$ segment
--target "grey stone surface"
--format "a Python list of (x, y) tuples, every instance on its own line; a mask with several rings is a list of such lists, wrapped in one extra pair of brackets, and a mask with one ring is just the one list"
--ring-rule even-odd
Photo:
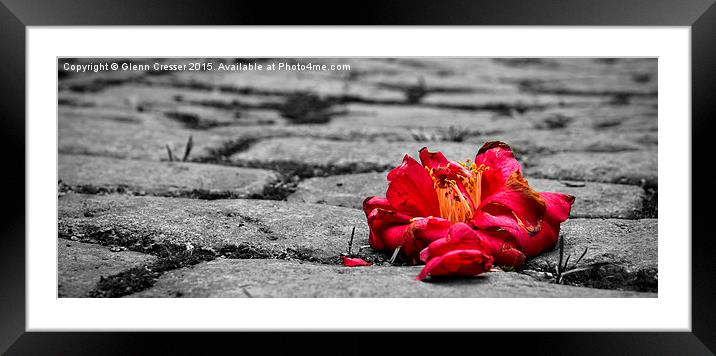
[(109, 247), (62, 239), (58, 239), (58, 297), (87, 297), (87, 293), (93, 289), (101, 277), (107, 277), (131, 268), (148, 264), (154, 261), (156, 257), (146, 254), (129, 251), (112, 252)]
[[(578, 152), (585, 155), (597, 152), (603, 152), (607, 153), (656, 149), (657, 141), (657, 132), (652, 132), (621, 130), (597, 130), (589, 128), (572, 128), (568, 127), (575, 121), (561, 117), (540, 118), (528, 119), (535, 128), (524, 130), (513, 130), (488, 135), (472, 136), (466, 137), (465, 142), (480, 145), (485, 142), (498, 140), (509, 143), (518, 156), (539, 156), (561, 152)], [(560, 122), (564, 122), (565, 128), (545, 129), (536, 127), (546, 127), (546, 122), (553, 122), (556, 126)]]
[(522, 274), (506, 272), (490, 272), (477, 277), (423, 282), (414, 280), (423, 266), (399, 267), (385, 266), (349, 267), (290, 262), (279, 260), (248, 260), (220, 259), (188, 268), (171, 271), (160, 278), (153, 288), (140, 292), (128, 297), (187, 297), (204, 298), (209, 297), (238, 298), (255, 297), (301, 298), (324, 297), (330, 298), (357, 297), (384, 298), (389, 297), (422, 298), (438, 297), (443, 298), (523, 298), (532, 297), (545, 298), (558, 297), (563, 298), (586, 297), (640, 297), (649, 298), (656, 297), (656, 293), (641, 293), (583, 288), (547, 283)]
[(235, 154), (230, 158), (235, 161), (245, 161), (277, 162), (286, 161), (302, 164), (324, 166), (347, 167), (358, 166), (390, 168), (400, 165), (405, 154), (417, 157), (419, 149), (426, 145), (431, 151), (439, 150), (452, 159), (457, 160), (473, 159), (479, 148), (475, 145), (447, 142), (377, 142), (368, 144), (363, 142), (346, 142), (326, 140), (295, 138), (274, 138), (260, 141), (255, 144), (246, 151)]
[(209, 155), (209, 149), (219, 147), (227, 141), (237, 136), (225, 130), (219, 131), (193, 130), (186, 129), (179, 123), (158, 115), (151, 114), (143, 115), (146, 119), (138, 122), (111, 120), (97, 120), (100, 113), (91, 108), (79, 110), (75, 109), (66, 111), (60, 109), (58, 128), (58, 152), (66, 154), (83, 154), (112, 157), (159, 161), (168, 157), (165, 145), (169, 145), (175, 153), (183, 152), (189, 137), (193, 137), (194, 147), (192, 151), (192, 157)]
[[(618, 265), (625, 268), (627, 272), (654, 270), (658, 268), (658, 219), (627, 220), (615, 219), (570, 219), (561, 225), (561, 235), (564, 239), (565, 259), (568, 253), (572, 255), (570, 265), (581, 255), (585, 248), (589, 248), (579, 267), (597, 263), (605, 263)], [(558, 248), (553, 251), (545, 253), (528, 261), (528, 266), (544, 270), (550, 265), (555, 266), (559, 258)]]
[[(529, 182), (532, 187), (541, 192), (559, 192), (575, 196), (576, 200), (572, 208), (570, 217), (593, 217), (632, 218), (637, 217), (642, 208), (645, 195), (644, 190), (635, 186), (589, 182), (562, 182), (554, 180), (531, 178)], [(288, 201), (311, 203), (317, 203), (356, 208), (361, 208), (363, 200), (367, 197), (375, 195), (384, 196), (387, 189), (387, 172), (331, 176), (306, 179), (300, 183), (295, 193), (288, 197)]]
[(577, 129), (592, 129), (618, 133), (621, 132), (656, 132), (658, 124), (657, 116), (658, 112), (656, 102), (644, 101), (635, 104), (619, 105), (604, 103), (594, 105), (576, 106), (552, 107), (540, 112), (530, 113), (529, 116), (536, 121), (541, 121), (556, 115), (567, 117), (572, 119), (569, 127)]
[(370, 173), (339, 175), (327, 177), (322, 177), (310, 178), (300, 182), (295, 193), (286, 198), (290, 202), (317, 203), (354, 208), (361, 208), (363, 200), (370, 196), (385, 196), (388, 184), (387, 179), (387, 172), (382, 172), (378, 173)]
[(656, 150), (620, 152), (612, 153), (584, 153), (568, 152), (531, 157), (525, 169), (526, 175), (544, 178), (576, 180), (631, 184), (645, 184), (653, 186), (658, 185), (658, 173), (657, 168), (658, 158)]
[(294, 204), (278, 201), (230, 199), (208, 201), (192, 199), (156, 197), (138, 197), (122, 195), (108, 195), (102, 196), (68, 193), (58, 199), (59, 236), (77, 236), (83, 241), (91, 241), (107, 244), (118, 244), (136, 249), (151, 248), (153, 244), (173, 244), (212, 248), (218, 252), (222, 247), (234, 247), (242, 244), (276, 255), (286, 254), (300, 258), (333, 261), (342, 253), (347, 251), (351, 230), (355, 225), (354, 248), (367, 244), (368, 231), (364, 213), (360, 210), (312, 204)]
[(552, 180), (548, 179), (529, 178), (528, 182), (534, 189), (540, 192), (558, 192), (571, 195), (575, 197), (570, 216), (572, 218), (622, 218), (629, 219), (638, 217), (644, 207), (645, 191), (640, 187), (629, 185), (589, 182), (579, 182)]
[(58, 179), (71, 189), (85, 192), (116, 191), (129, 192), (142, 195), (183, 196), (218, 197), (244, 197), (262, 192), (264, 188), (278, 179), (277, 173), (265, 170), (183, 162), (165, 162), (128, 160), (106, 157), (82, 155), (59, 155)]
[(493, 111), (475, 111), (448, 109), (420, 106), (373, 105), (363, 104), (351, 104), (346, 106), (347, 113), (333, 118), (330, 123), (331, 126), (353, 127), (397, 127), (409, 130), (416, 130), (434, 128), (446, 128), (451, 126), (467, 132), (488, 133), (530, 128), (530, 122), (525, 120), (508, 120), (502, 119)]

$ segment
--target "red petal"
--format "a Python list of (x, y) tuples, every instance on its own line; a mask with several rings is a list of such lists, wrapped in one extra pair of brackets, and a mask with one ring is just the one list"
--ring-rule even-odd
[(515, 237), (520, 248), (526, 256), (533, 257), (543, 252), (553, 250), (557, 244), (560, 228), (560, 223), (566, 220), (570, 212), (574, 197), (559, 193), (540, 193), (546, 204), (546, 213), (539, 232), (535, 236), (521, 237)]
[(365, 261), (361, 258), (351, 258), (346, 256), (342, 256), (342, 261), (343, 265), (347, 267), (366, 266), (371, 266), (372, 264), (373, 263)]
[(418, 252), (422, 250), (436, 240), (447, 237), (449, 231), (451, 226), (450, 221), (442, 218), (431, 217), (427, 218), (419, 218), (414, 220), (410, 225), (406, 232), (406, 242), (401, 251), (412, 261), (413, 265), (419, 261), (419, 256)]
[(428, 147), (424, 147), (419, 151), (419, 155), (422, 165), (428, 168), (437, 169), (441, 168), (445, 169), (452, 174), (456, 175), (460, 175), (468, 177), (472, 174), (458, 162), (449, 160), (445, 158), (441, 152), (429, 152)]
[(405, 214), (416, 217), (439, 216), (439, 208), (437, 196), (435, 192), (432, 179), (423, 166), (406, 154), (401, 165), (389, 172), (388, 177), (389, 183), (386, 195), (388, 200), (394, 209)]
[(368, 215), (368, 224), (370, 231), (369, 242), (372, 248), (378, 250), (392, 250), (403, 244), (405, 240), (404, 234), (410, 222), (410, 216), (384, 209), (376, 208)]
[(466, 224), (462, 223), (458, 223), (451, 226), (449, 231), (447, 237), (434, 241), (426, 248), (421, 251), (420, 255), (420, 259), (426, 262), (435, 257), (443, 255), (451, 251), (458, 250), (481, 250), (489, 254), (489, 246), (483, 243), (476, 231)]
[(526, 260), (526, 257), (524, 253), (514, 247), (509, 246), (505, 245), (502, 250), (496, 252), (492, 254), (494, 259), (494, 265), (504, 266), (519, 267), (523, 265)]
[(516, 237), (517, 243), (521, 251), (528, 257), (533, 257), (543, 252), (553, 250), (557, 242), (560, 228), (559, 223), (555, 224), (551, 224), (545, 220), (542, 225), (539, 233), (533, 236), (521, 237)]
[(506, 230), (517, 238), (529, 237), (539, 232), (541, 222), (546, 210), (545, 201), (536, 193), (516, 171), (510, 177), (505, 185), (505, 189), (489, 197), (481, 202), (480, 206), (473, 217), (472, 223), (478, 228), (492, 230), (499, 228)]
[(571, 210), (571, 206), (576, 198), (572, 196), (560, 193), (541, 192), (540, 195), (546, 204), (546, 212), (545, 219), (551, 222), (562, 222), (567, 219)]
[(387, 199), (388, 198), (376, 196), (366, 198), (363, 202), (363, 209), (367, 217), (374, 209), (379, 208), (387, 210), (394, 210)]
[(428, 275), (435, 276), (447, 275), (468, 276), (474, 276), (482, 273), (490, 269), (493, 261), (492, 257), (479, 250), (453, 250), (441, 256), (436, 257), (429, 260), (426, 265), (416, 279), (421, 280), (425, 279)]
[(491, 171), (500, 173), (496, 176), (504, 183), (516, 170), (522, 176), (522, 169), (520, 164), (515, 158), (511, 149), (506, 143), (498, 141), (486, 142), (475, 157), (475, 162), (477, 166), (484, 165), (490, 168), (485, 173)]
[(525, 263), (526, 257), (522, 252), (517, 249), (515, 239), (506, 231), (498, 231), (476, 230), (476, 232), (485, 245), (489, 247), (489, 253), (494, 257), (494, 265), (518, 267)]

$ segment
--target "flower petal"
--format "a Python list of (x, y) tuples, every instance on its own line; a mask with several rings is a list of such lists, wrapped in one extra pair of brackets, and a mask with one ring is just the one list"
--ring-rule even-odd
[(414, 217), (418, 217), (439, 216), (439, 206), (432, 179), (423, 166), (406, 154), (401, 165), (389, 172), (388, 177), (389, 183), (386, 195), (387, 199), (395, 210)]
[(374, 250), (392, 250), (403, 244), (405, 240), (404, 234), (408, 227), (410, 222), (410, 216), (393, 211), (380, 208), (376, 208), (368, 214), (368, 224), (370, 232), (369, 239), (369, 243)]
[(453, 275), (462, 276), (474, 276), (489, 270), (492, 266), (493, 258), (482, 251), (478, 250), (453, 250), (443, 255), (430, 259), (425, 266), (416, 279), (421, 280), (425, 279), (428, 275), (433, 276)]
[(419, 151), (419, 157), (421, 161), (422, 165), (430, 169), (445, 169), (453, 175), (461, 175), (468, 178), (471, 174), (467, 169), (458, 162), (449, 160), (439, 151), (430, 153), (426, 146)]
[(558, 240), (560, 226), (559, 223), (553, 224), (545, 220), (542, 224), (540, 231), (533, 236), (521, 237), (515, 237), (520, 250), (528, 257), (533, 257), (543, 252), (553, 250), (555, 247)]
[(434, 241), (420, 252), (420, 259), (425, 262), (435, 257), (440, 256), (454, 250), (470, 249), (481, 250), (489, 254), (489, 247), (484, 244), (477, 232), (468, 225), (464, 223), (457, 223), (450, 226), (446, 237)]
[(566, 220), (571, 210), (571, 205), (574, 201), (574, 197), (559, 193), (540, 193), (546, 204), (546, 213), (539, 232), (536, 235), (528, 237), (515, 237), (520, 248), (526, 256), (533, 257), (543, 252), (553, 250), (557, 244), (560, 228), (560, 223)]
[(486, 142), (475, 157), (475, 162), (477, 166), (484, 165), (489, 168), (488, 171), (499, 172), (498, 177), (504, 182), (516, 171), (522, 176), (522, 167), (516, 159), (509, 145), (500, 141)]
[(367, 266), (371, 266), (373, 264), (370, 262), (365, 261), (361, 258), (355, 257), (357, 258), (352, 258), (345, 256), (341, 256), (342, 258), (342, 264), (347, 267)]
[(393, 210), (393, 209), (386, 197), (372, 196), (367, 198), (363, 202), (362, 206), (365, 213), (367, 217), (374, 209), (379, 208), (387, 210)]
[(508, 179), (503, 190), (490, 196), (483, 200), (474, 215), (472, 222), (477, 228), (493, 230), (499, 228), (509, 231), (516, 238), (524, 238), (539, 232), (541, 222), (546, 210), (545, 202), (536, 191), (531, 188), (518, 172), (514, 172)]
[(518, 267), (524, 264), (526, 257), (516, 246), (516, 240), (506, 231), (475, 230), (485, 246), (486, 245), (489, 249), (489, 253), (493, 256), (495, 265)]
[(540, 195), (546, 204), (546, 212), (545, 219), (551, 222), (562, 222), (567, 219), (571, 210), (571, 207), (575, 199), (575, 197), (561, 193), (541, 192)]
[(442, 218), (430, 217), (426, 218), (417, 218), (412, 221), (406, 232), (406, 241), (401, 251), (410, 259), (411, 263), (416, 264), (419, 260), (419, 251), (423, 250), (434, 241), (440, 239), (447, 237), (451, 226), (450, 221)]

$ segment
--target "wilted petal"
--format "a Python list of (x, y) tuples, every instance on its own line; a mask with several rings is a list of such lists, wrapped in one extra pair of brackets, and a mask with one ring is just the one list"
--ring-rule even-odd
[(442, 218), (429, 217), (427, 218), (418, 218), (414, 219), (406, 231), (406, 241), (402, 251), (410, 260), (414, 264), (419, 261), (419, 252), (436, 240), (447, 237), (451, 225), (450, 221)]
[(494, 259), (494, 265), (507, 266), (518, 267), (524, 264), (526, 257), (516, 246), (516, 242), (513, 236), (506, 231), (475, 230), (482, 241), (484, 245), (488, 246), (489, 252)]
[(506, 143), (499, 141), (486, 142), (475, 157), (475, 162), (477, 166), (484, 165), (489, 168), (486, 172), (492, 171), (494, 175), (494, 172), (500, 172), (495, 176), (503, 182), (507, 181), (510, 176), (515, 172), (518, 172), (522, 176), (522, 168), (518, 161), (516, 160), (510, 147)]
[(346, 256), (342, 256), (342, 264), (347, 267), (367, 266), (371, 266), (373, 264), (370, 262), (368, 262), (359, 257), (351, 258)]
[[(470, 171), (458, 162), (449, 160), (440, 152), (429, 152), (426, 146), (419, 151), (419, 155), (422, 165), (430, 169), (442, 169), (454, 176), (460, 175), (466, 177), (471, 175)], [(455, 180), (455, 177), (451, 178)]]
[(560, 228), (560, 223), (566, 220), (570, 212), (572, 203), (574, 202), (574, 197), (559, 193), (540, 193), (546, 204), (546, 213), (542, 223), (540, 231), (536, 235), (527, 237), (515, 237), (520, 248), (527, 256), (532, 257), (544, 252), (554, 249), (558, 240)]
[(420, 259), (425, 262), (435, 257), (440, 256), (454, 250), (481, 250), (489, 254), (489, 248), (483, 242), (475, 230), (468, 225), (463, 223), (458, 223), (450, 226), (447, 236), (441, 239), (435, 240), (420, 252)]
[(536, 191), (534, 191), (518, 173), (514, 172), (508, 179), (503, 190), (483, 200), (473, 217), (472, 223), (478, 228), (492, 230), (496, 228), (507, 230), (516, 238), (522, 238), (532, 236), (539, 232), (542, 219), (546, 210), (545, 202)]
[(388, 177), (389, 183), (386, 195), (387, 199), (395, 210), (414, 217), (439, 216), (439, 206), (432, 179), (423, 166), (409, 156), (405, 155), (402, 164), (398, 167), (389, 172)]
[(541, 192), (540, 195), (546, 204), (546, 212), (545, 219), (552, 222), (562, 222), (567, 219), (571, 210), (571, 207), (575, 199), (575, 197), (561, 193)]
[(555, 224), (551, 224), (545, 220), (542, 225), (540, 231), (536, 234), (532, 236), (525, 236), (515, 237), (520, 249), (526, 256), (531, 257), (538, 255), (543, 252), (553, 250), (557, 243), (559, 232), (559, 223)]
[(369, 241), (372, 248), (378, 250), (392, 250), (403, 244), (405, 240), (404, 234), (410, 222), (411, 217), (394, 211), (377, 208), (368, 214), (368, 224), (370, 232)]
[(492, 266), (492, 257), (479, 250), (453, 250), (442, 255), (430, 259), (425, 266), (416, 279), (422, 280), (429, 276), (442, 276), (446, 275), (465, 276), (475, 276), (489, 270)]
[(387, 198), (378, 196), (373, 196), (366, 198), (363, 202), (362, 206), (365, 213), (367, 217), (374, 209), (379, 208), (386, 210), (393, 210), (391, 205)]

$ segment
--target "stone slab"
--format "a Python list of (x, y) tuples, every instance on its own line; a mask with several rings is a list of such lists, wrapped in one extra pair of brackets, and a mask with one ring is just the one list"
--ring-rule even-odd
[(59, 155), (58, 177), (61, 183), (76, 191), (87, 192), (124, 192), (142, 195), (181, 196), (197, 196), (208, 198), (246, 197), (261, 193), (263, 189), (276, 181), (279, 176), (274, 172), (266, 170), (184, 162), (166, 162), (129, 160), (107, 157), (80, 155)]
[(67, 237), (76, 236), (82, 241), (125, 246), (138, 251), (151, 250), (166, 244), (214, 249), (219, 254), (224, 247), (230, 252), (241, 245), (257, 250), (262, 255), (277, 256), (286, 255), (298, 258), (337, 262), (340, 254), (347, 252), (351, 229), (355, 226), (354, 249), (368, 244), (368, 230), (364, 213), (358, 210), (324, 205), (290, 203), (283, 201), (228, 199), (206, 201), (194, 199), (116, 195), (88, 195), (69, 193), (58, 198), (58, 229), (60, 236)]
[(503, 132), (504, 131), (531, 128), (531, 123), (525, 120), (503, 120), (497, 113), (490, 111), (473, 111), (421, 106), (385, 105), (350, 104), (345, 106), (347, 113), (333, 118), (329, 125), (334, 126), (361, 127), (365, 126), (376, 127), (398, 127), (409, 131), (425, 129), (446, 129), (453, 127), (472, 134), (481, 133)]
[(525, 167), (525, 175), (545, 178), (628, 184), (658, 186), (658, 176), (657, 165), (658, 161), (657, 150), (649, 150), (607, 153), (597, 152), (566, 152), (549, 155), (541, 155), (531, 156)]
[(58, 239), (58, 297), (87, 297), (88, 292), (92, 290), (101, 277), (107, 277), (131, 268), (152, 263), (156, 258), (150, 255), (131, 251), (124, 251), (112, 252), (109, 247), (62, 239)]
[(250, 260), (220, 259), (189, 268), (171, 271), (161, 277), (153, 288), (128, 296), (133, 297), (179, 297), (202, 298), (211, 297), (234, 298), (262, 298), (266, 297), (289, 298), (312, 298), (316, 297), (331, 298), (357, 297), (378, 298), (394, 297), (417, 298), (525, 298), (532, 297), (545, 298), (604, 297), (608, 298), (639, 297), (649, 298), (656, 297), (656, 293), (640, 293), (575, 287), (542, 282), (522, 274), (506, 272), (493, 272), (472, 278), (446, 279), (430, 282), (423, 282), (414, 280), (423, 266), (399, 267), (387, 266), (349, 267), (300, 263), (278, 260)]
[(449, 142), (381, 142), (370, 143), (360, 142), (345, 142), (326, 140), (295, 138), (273, 138), (260, 141), (245, 151), (234, 155), (230, 158), (235, 161), (288, 162), (300, 164), (323, 166), (370, 168), (391, 168), (400, 165), (405, 154), (417, 157), (419, 150), (426, 145), (431, 151), (440, 150), (448, 157), (455, 160), (463, 160), (474, 157), (479, 148), (475, 145)]
[[(561, 225), (560, 235), (564, 238), (565, 259), (568, 254), (572, 254), (570, 265), (588, 248), (586, 255), (580, 262), (579, 267), (600, 263), (613, 264), (624, 267), (627, 272), (634, 272), (658, 269), (658, 219), (631, 220), (613, 219), (569, 219)], [(526, 266), (544, 270), (556, 265), (559, 259), (559, 248), (553, 251), (542, 254), (528, 261)]]
[[(617, 152), (636, 151), (648, 149), (656, 149), (658, 141), (657, 132), (624, 130), (620, 131), (610, 130), (597, 130), (589, 128), (571, 127), (572, 123), (568, 121), (565, 128), (514, 130), (494, 133), (486, 135), (469, 136), (465, 138), (465, 142), (479, 144), (489, 141), (502, 141), (508, 143), (513, 149), (517, 156), (528, 155), (536, 156), (562, 152), (612, 153)], [(556, 123), (563, 119), (554, 119)]]

